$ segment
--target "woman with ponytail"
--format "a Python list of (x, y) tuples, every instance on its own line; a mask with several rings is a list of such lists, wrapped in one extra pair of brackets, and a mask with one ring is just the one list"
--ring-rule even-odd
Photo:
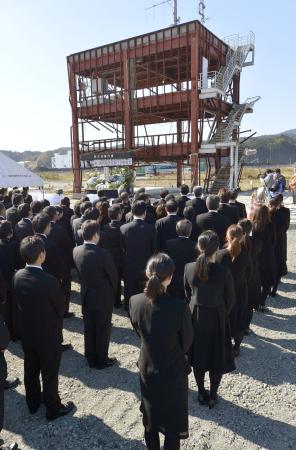
[[(199, 236), (197, 245), (199, 253), (197, 261), (186, 265), (184, 275), (186, 296), (191, 310), (194, 333), (194, 338), (190, 354), (190, 362), (193, 368), (198, 388), (198, 400), (201, 404), (205, 404), (212, 408), (217, 402), (217, 392), (221, 381), (222, 375), (235, 369), (231, 340), (229, 320), (229, 314), (235, 301), (232, 275), (228, 270), (219, 265), (215, 261), (219, 245), (218, 235), (213, 231), (206, 231)], [(206, 371), (209, 371), (210, 383), (210, 394), (205, 389), (204, 383)]]
[(171, 282), (174, 271), (174, 263), (168, 255), (160, 253), (151, 257), (146, 268), (146, 274), (147, 280), (144, 293), (130, 297), (130, 319), (135, 330), (141, 339), (141, 347), (138, 365), (140, 373), (141, 401), (141, 409), (145, 431), (145, 442), (149, 450), (160, 450), (159, 432), (165, 435), (164, 450), (178, 450), (180, 446), (180, 439), (188, 438), (188, 376), (190, 368), (185, 355), (188, 351), (192, 342), (193, 334), (190, 311), (186, 302), (167, 293), (167, 288)]
[(240, 345), (243, 339), (248, 323), (248, 284), (251, 273), (251, 263), (249, 254), (244, 245), (244, 235), (242, 227), (238, 225), (231, 225), (228, 229), (226, 235), (226, 247), (218, 252), (217, 257), (217, 261), (223, 266), (229, 269), (233, 276), (235, 291), (235, 303), (230, 314), (230, 318), (231, 334), (234, 340), (234, 355), (238, 356), (240, 349)]

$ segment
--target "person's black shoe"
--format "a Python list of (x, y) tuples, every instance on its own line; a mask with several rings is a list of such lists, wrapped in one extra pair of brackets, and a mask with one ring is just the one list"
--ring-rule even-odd
[(46, 417), (48, 421), (52, 421), (58, 418), (66, 415), (73, 411), (75, 406), (73, 402), (69, 401), (64, 405), (62, 404), (60, 408), (57, 412), (53, 413), (46, 413)]
[(213, 396), (210, 395), (210, 397), (208, 403), (209, 409), (210, 409), (214, 408), (217, 403), (218, 403), (218, 399), (217, 395)]
[(64, 315), (64, 319), (66, 319), (70, 318), (75, 317), (75, 314), (72, 312), (66, 312)]
[(6, 379), (4, 383), (4, 387), (5, 391), (7, 389), (12, 389), (16, 387), (20, 384), (20, 382), (19, 378), (15, 378), (13, 379)]
[(40, 407), (40, 402), (38, 405), (34, 406), (28, 406), (28, 407), (30, 414), (34, 414), (38, 412), (36, 411), (38, 411)]
[(115, 358), (107, 358), (106, 362), (104, 364), (97, 366), (96, 367), (97, 370), (101, 370), (106, 368), (111, 367), (117, 363), (119, 361)]
[(245, 336), (249, 336), (252, 332), (250, 328), (248, 328), (244, 330), (244, 334)]
[(62, 344), (61, 346), (62, 352), (70, 350), (74, 349), (73, 348), (72, 344)]
[(240, 353), (240, 348), (234, 347), (233, 346), (233, 351), (234, 357), (238, 357)]
[(205, 390), (202, 392), (198, 392), (198, 398), (197, 398), (199, 403), (202, 405), (207, 405), (209, 400), (209, 392)]

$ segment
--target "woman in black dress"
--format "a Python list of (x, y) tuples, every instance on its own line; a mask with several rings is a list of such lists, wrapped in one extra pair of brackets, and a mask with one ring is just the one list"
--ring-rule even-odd
[[(205, 231), (198, 237), (198, 249), (200, 254), (196, 261), (186, 265), (184, 277), (186, 294), (190, 307), (194, 332), (194, 338), (190, 354), (190, 362), (193, 368), (198, 388), (198, 401), (202, 404), (207, 404), (211, 409), (217, 402), (217, 392), (221, 381), (222, 375), (235, 369), (231, 340), (229, 320), (229, 313), (235, 301), (234, 287), (231, 272), (215, 262), (216, 256), (219, 246), (219, 239), (215, 231)], [(209, 370), (210, 384), (210, 395), (205, 389), (204, 384), (205, 374)]]
[(252, 236), (256, 239), (261, 240), (262, 246), (262, 250), (259, 255), (259, 266), (261, 290), (261, 299), (259, 307), (259, 311), (264, 312), (268, 310), (265, 305), (267, 297), (270, 293), (272, 288), (276, 283), (275, 247), (275, 228), (270, 219), (270, 214), (267, 206), (263, 205), (255, 210), (252, 228)]
[(252, 231), (252, 222), (247, 219), (241, 219), (238, 224), (242, 227), (244, 234), (244, 239), (242, 244), (249, 254), (250, 258), (250, 268), (251, 266), (250, 274), (248, 282), (248, 314), (245, 335), (249, 335), (251, 331), (250, 326), (252, 320), (253, 314), (253, 310), (258, 308), (261, 303), (260, 278), (259, 268), (258, 261), (259, 255), (262, 249), (262, 243), (260, 239), (257, 239), (250, 235)]
[(280, 283), (282, 276), (286, 274), (286, 233), (289, 226), (288, 218), (281, 208), (282, 199), (279, 195), (270, 200), (269, 204), (269, 208), (271, 220), (274, 226), (276, 235), (275, 242), (274, 251), (275, 255), (276, 277), (275, 283), (271, 292), (271, 296), (275, 297), (277, 293), (278, 284)]
[(243, 245), (244, 237), (243, 229), (238, 225), (231, 225), (227, 231), (226, 238), (227, 242), (226, 247), (218, 252), (217, 257), (217, 262), (230, 270), (233, 276), (235, 291), (235, 303), (231, 311), (230, 316), (231, 334), (234, 340), (234, 355), (237, 357), (240, 351), (240, 346), (243, 339), (248, 320), (248, 285), (251, 269), (250, 255)]
[(146, 272), (148, 280), (143, 294), (134, 295), (130, 299), (130, 316), (132, 324), (141, 339), (141, 347), (138, 365), (140, 373), (141, 401), (141, 410), (143, 414), (143, 422), (145, 430), (145, 442), (149, 450), (160, 450), (159, 431), (165, 435), (164, 450), (178, 450), (180, 446), (180, 439), (188, 438), (188, 376), (190, 368), (185, 355), (189, 350), (193, 336), (190, 311), (186, 302), (167, 294), (167, 288), (171, 281), (174, 270), (174, 263), (168, 255), (160, 253), (152, 257), (148, 262)]

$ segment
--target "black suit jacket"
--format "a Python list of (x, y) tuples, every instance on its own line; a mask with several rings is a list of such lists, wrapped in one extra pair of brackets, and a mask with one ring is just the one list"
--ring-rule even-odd
[(101, 233), (100, 238), (100, 247), (104, 248), (110, 251), (118, 271), (122, 272), (124, 261), (124, 255), (121, 243), (121, 231), (120, 233), (121, 222), (115, 221), (111, 221), (111, 223), (105, 225), (104, 229)]
[(236, 201), (232, 203), (229, 203), (229, 206), (234, 207), (236, 207), (238, 211), (240, 219), (247, 218), (247, 215), (246, 208), (245, 204), (237, 201)]
[(52, 223), (52, 227), (50, 233), (48, 237), (56, 246), (58, 250), (61, 254), (63, 258), (64, 267), (72, 268), (73, 259), (72, 257), (73, 251), (73, 245), (71, 239), (68, 234), (64, 227), (56, 223)]
[(165, 244), (168, 240), (177, 238), (176, 225), (180, 218), (178, 215), (168, 215), (165, 217), (157, 220), (155, 225), (157, 236), (157, 246), (158, 250), (162, 250), (165, 248)]
[(186, 206), (192, 206), (194, 209), (195, 217), (200, 214), (206, 213), (208, 211), (205, 200), (199, 197), (197, 197), (193, 199), (186, 202)]
[(34, 233), (32, 225), (31, 220), (27, 218), (23, 218), (16, 224), (14, 232), (15, 239), (19, 242), (25, 237), (34, 235)]
[(12, 206), (11, 208), (7, 209), (6, 214), (6, 219), (11, 222), (13, 229), (19, 220), (19, 217), (18, 212), (16, 207)]
[(197, 257), (195, 248), (196, 244), (191, 240), (187, 238), (179, 237), (177, 239), (173, 239), (166, 242), (165, 250), (168, 255), (172, 258), (175, 264), (175, 270), (172, 281), (168, 288), (170, 294), (181, 298), (185, 298), (184, 285), (184, 273), (185, 265), (196, 260), (196, 256)]
[(46, 253), (46, 257), (45, 261), (42, 266), (44, 271), (56, 277), (59, 281), (63, 278), (64, 274), (64, 263), (62, 255), (55, 243), (49, 238), (43, 235), (37, 234), (43, 241), (44, 243)]
[(72, 227), (74, 238), (76, 245), (82, 245), (83, 241), (83, 239), (80, 230), (82, 225), (85, 220), (86, 219), (82, 216), (78, 218), (73, 220), (72, 225)]
[(19, 252), (19, 246), (17, 242), (13, 240), (0, 240), (0, 270), (3, 276), (4, 280), (6, 284), (6, 290), (11, 291), (14, 272), (24, 266), (24, 263), (21, 258)]
[(27, 267), (20, 270), (15, 274), (13, 282), (13, 296), (17, 309), (17, 322), (19, 329), (17, 330), (23, 345), (35, 348), (48, 348), (48, 352), (52, 350), (52, 346), (62, 342), (62, 328), (65, 305), (64, 298), (59, 284), (56, 278), (40, 269), (33, 267)]
[(67, 232), (69, 236), (72, 241), (74, 240), (73, 232), (72, 228), (71, 219), (74, 215), (74, 213), (73, 209), (63, 206), (63, 216), (61, 220), (59, 220), (58, 224), (63, 227), (64, 227)]
[(198, 229), (198, 236), (204, 231), (211, 230), (216, 232), (219, 238), (220, 246), (221, 248), (225, 242), (226, 233), (227, 229), (231, 224), (229, 219), (221, 214), (217, 212), (211, 212), (213, 211), (198, 215), (196, 218), (196, 222)]
[(220, 214), (228, 218), (230, 222), (230, 224), (237, 224), (239, 220), (239, 212), (237, 208), (234, 208), (229, 205), (229, 204), (220, 204), (220, 206), (218, 210), (219, 214)]
[(154, 226), (143, 221), (136, 219), (129, 223), (122, 225), (120, 229), (121, 235), (121, 243), (124, 254), (124, 269), (125, 275), (135, 279), (140, 279), (144, 278), (144, 272), (149, 259), (155, 251), (156, 247), (155, 234)]
[(92, 244), (83, 244), (83, 245), (75, 247), (73, 251), (73, 257), (75, 265), (79, 273), (81, 284), (81, 297), (83, 309), (100, 311), (104, 314), (109, 313), (113, 308), (115, 297), (115, 293), (117, 289), (117, 271), (111, 255), (109, 251), (98, 247)]

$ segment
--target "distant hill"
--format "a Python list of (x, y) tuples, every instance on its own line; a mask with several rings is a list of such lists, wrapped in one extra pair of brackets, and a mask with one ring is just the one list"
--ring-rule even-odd
[(282, 133), (283, 134), (289, 136), (293, 138), (293, 136), (296, 140), (296, 129), (291, 129), (293, 130), (288, 130)]

